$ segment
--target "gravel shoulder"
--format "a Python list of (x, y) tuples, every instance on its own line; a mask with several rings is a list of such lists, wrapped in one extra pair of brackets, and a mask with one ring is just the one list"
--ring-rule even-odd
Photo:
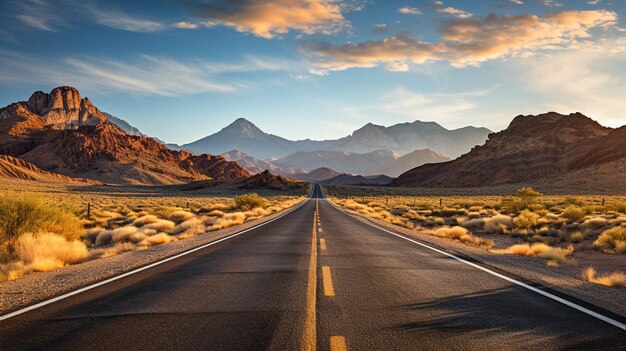
[[(551, 289), (559, 293), (564, 294), (589, 304), (593, 305), (620, 316), (626, 319), (626, 292), (624, 288), (608, 287), (586, 282), (582, 278), (581, 273), (585, 265), (584, 253), (579, 257), (574, 256), (580, 263), (574, 266), (547, 267), (546, 260), (536, 257), (494, 254), (483, 249), (470, 246), (454, 241), (429, 235), (378, 220), (333, 204), (345, 212), (397, 233), (402, 234), (448, 252), (474, 260), (491, 269), (502, 272), (519, 280)], [(605, 260), (609, 270), (623, 271), (626, 266), (626, 261), (623, 257), (615, 255), (607, 255)], [(597, 267), (601, 272), (603, 267)]]
[(182, 240), (160, 245), (153, 246), (146, 250), (125, 252), (111, 257), (93, 260), (47, 272), (32, 273), (16, 280), (0, 282), (0, 314), (5, 314), (72, 291), (107, 279), (211, 242), (250, 228), (278, 217), (294, 209), (302, 203), (301, 202), (291, 207), (280, 211), (239, 225), (203, 234)]

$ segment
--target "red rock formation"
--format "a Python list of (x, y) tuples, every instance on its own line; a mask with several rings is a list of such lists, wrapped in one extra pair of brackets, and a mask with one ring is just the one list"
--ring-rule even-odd
[(69, 176), (91, 178), (113, 183), (169, 184), (200, 180), (229, 180), (247, 178), (250, 174), (236, 163), (226, 161), (222, 156), (202, 155), (196, 156), (187, 152), (171, 150), (151, 138), (140, 136), (131, 136), (115, 125), (107, 121), (105, 116), (86, 98), (82, 99), (76, 89), (69, 87), (55, 88), (50, 94), (35, 92), (28, 101), (14, 104), (0, 110), (0, 153), (21, 158), (46, 170), (64, 174)]
[(562, 175), (578, 167), (588, 167), (599, 162), (606, 162), (624, 157), (624, 147), (620, 148), (617, 141), (624, 132), (618, 135), (611, 136), (616, 132), (579, 113), (564, 115), (552, 112), (535, 116), (518, 116), (510, 124), (508, 128), (500, 132), (491, 134), (485, 145), (476, 147), (466, 154), (452, 161), (435, 164), (429, 164), (415, 168), (399, 176), (392, 184), (397, 186), (420, 187), (465, 187), (488, 186), (546, 179)]

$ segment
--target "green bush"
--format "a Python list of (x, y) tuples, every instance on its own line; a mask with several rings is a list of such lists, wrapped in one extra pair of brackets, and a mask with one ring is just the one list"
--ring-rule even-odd
[(585, 215), (584, 211), (580, 208), (574, 205), (570, 205), (563, 210), (562, 217), (568, 219), (568, 220), (573, 222), (575, 221), (579, 221), (583, 219)]
[(270, 204), (268, 200), (260, 196), (256, 193), (249, 194), (239, 195), (234, 198), (235, 204), (238, 209), (243, 210), (250, 210), (254, 208), (266, 208)]
[(531, 212), (527, 210), (522, 210), (519, 215), (513, 219), (513, 221), (514, 225), (518, 228), (525, 229), (529, 229), (536, 225), (539, 217), (539, 215), (535, 213)]
[(25, 233), (31, 233), (36, 234), (40, 232), (45, 232), (58, 234), (68, 239), (79, 239), (83, 232), (83, 228), (79, 219), (72, 213), (58, 206), (48, 203), (41, 198), (33, 195), (5, 196), (0, 196), (0, 245), (4, 245), (8, 242), (14, 241), (21, 235)]

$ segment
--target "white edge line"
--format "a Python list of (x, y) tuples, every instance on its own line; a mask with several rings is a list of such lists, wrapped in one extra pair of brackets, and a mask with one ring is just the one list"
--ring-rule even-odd
[(351, 217), (380, 230), (411, 242), (439, 253), (471, 266), (499, 278), (527, 289), (551, 299), (577, 310), (626, 331), (626, 324), (620, 322), (584, 307), (565, 299), (527, 284), (501, 274), (452, 254), (428, 245), (421, 242), (383, 228), (359, 217), (349, 213), (340, 208), (331, 201), (327, 201), (336, 209)]
[(308, 199), (302, 201), (298, 206), (293, 208), (289, 211), (275, 218), (258, 224), (254, 226), (200, 246), (188, 250), (170, 257), (164, 259), (119, 275), (104, 280), (70, 292), (15, 311), (4, 315), (0, 316), (0, 322), (22, 314), (62, 300), (67, 298), (98, 287), (146, 270), (205, 248), (219, 243), (256, 229), (279, 219), (293, 212), (305, 204), (305, 203), (313, 197), (309, 197)]

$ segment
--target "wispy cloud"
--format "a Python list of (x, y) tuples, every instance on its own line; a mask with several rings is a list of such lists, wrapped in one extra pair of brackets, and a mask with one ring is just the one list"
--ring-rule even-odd
[(489, 90), (463, 92), (459, 93), (420, 93), (411, 91), (403, 87), (399, 87), (381, 96), (378, 108), (385, 112), (389, 112), (404, 115), (410, 118), (423, 118), (426, 116), (431, 119), (442, 120), (450, 120), (462, 116), (461, 113), (476, 109), (481, 105), (475, 99), (489, 95)]
[(348, 23), (344, 17), (343, 12), (350, 9), (354, 10), (358, 9), (343, 1), (331, 0), (246, 0), (236, 1), (218, 0), (205, 3), (197, 3), (190, 7), (194, 16), (204, 18), (198, 23), (192, 21), (184, 22), (183, 28), (193, 29), (202, 27), (201, 23), (209, 23), (231, 27), (240, 32), (252, 33), (256, 36), (268, 39), (288, 33), (291, 29), (306, 34), (321, 33), (328, 34), (333, 33), (345, 27)]
[(529, 15), (499, 16), (493, 14), (481, 19), (461, 18), (449, 22), (441, 28), (441, 40), (435, 43), (418, 40), (405, 33), (378, 41), (368, 41), (355, 44), (351, 43), (336, 45), (325, 42), (311, 42), (305, 45), (305, 51), (312, 55), (312, 61), (319, 69), (334, 70), (343, 70), (356, 67), (374, 67), (384, 63), (388, 69), (397, 71), (399, 67), (405, 67), (410, 63), (419, 64), (429, 61), (447, 61), (456, 67), (472, 65), (476, 66), (485, 61), (510, 56), (526, 56), (540, 50), (551, 50), (575, 46), (579, 42), (587, 40), (591, 37), (590, 30), (596, 28), (617, 28), (617, 13), (605, 10), (595, 11), (563, 11), (544, 16)]
[(120, 10), (108, 10), (92, 6), (86, 6), (85, 8), (95, 20), (99, 24), (112, 28), (122, 30), (134, 32), (143, 32), (147, 33), (160, 31), (165, 29), (168, 27), (157, 21), (133, 16)]
[(203, 60), (179, 60), (171, 58), (142, 55), (133, 60), (119, 60), (90, 57), (72, 57), (52, 62), (33, 58), (23, 54), (7, 51), (0, 51), (0, 83), (21, 82), (43, 84), (74, 85), (79, 87), (106, 90), (116, 92), (127, 92), (145, 95), (178, 96), (191, 94), (211, 92), (224, 93), (235, 92), (247, 85), (228, 77), (228, 73), (263, 71), (276, 71), (294, 68), (296, 64), (265, 58), (249, 56), (237, 63), (222, 63)]
[(12, 1), (8, 0), (5, 5), (7, 6), (2, 10), (8, 14), (12, 14), (24, 24), (32, 28), (47, 31), (56, 31), (60, 27), (65, 25), (65, 21), (59, 10), (52, 4), (44, 0), (34, 0)]

